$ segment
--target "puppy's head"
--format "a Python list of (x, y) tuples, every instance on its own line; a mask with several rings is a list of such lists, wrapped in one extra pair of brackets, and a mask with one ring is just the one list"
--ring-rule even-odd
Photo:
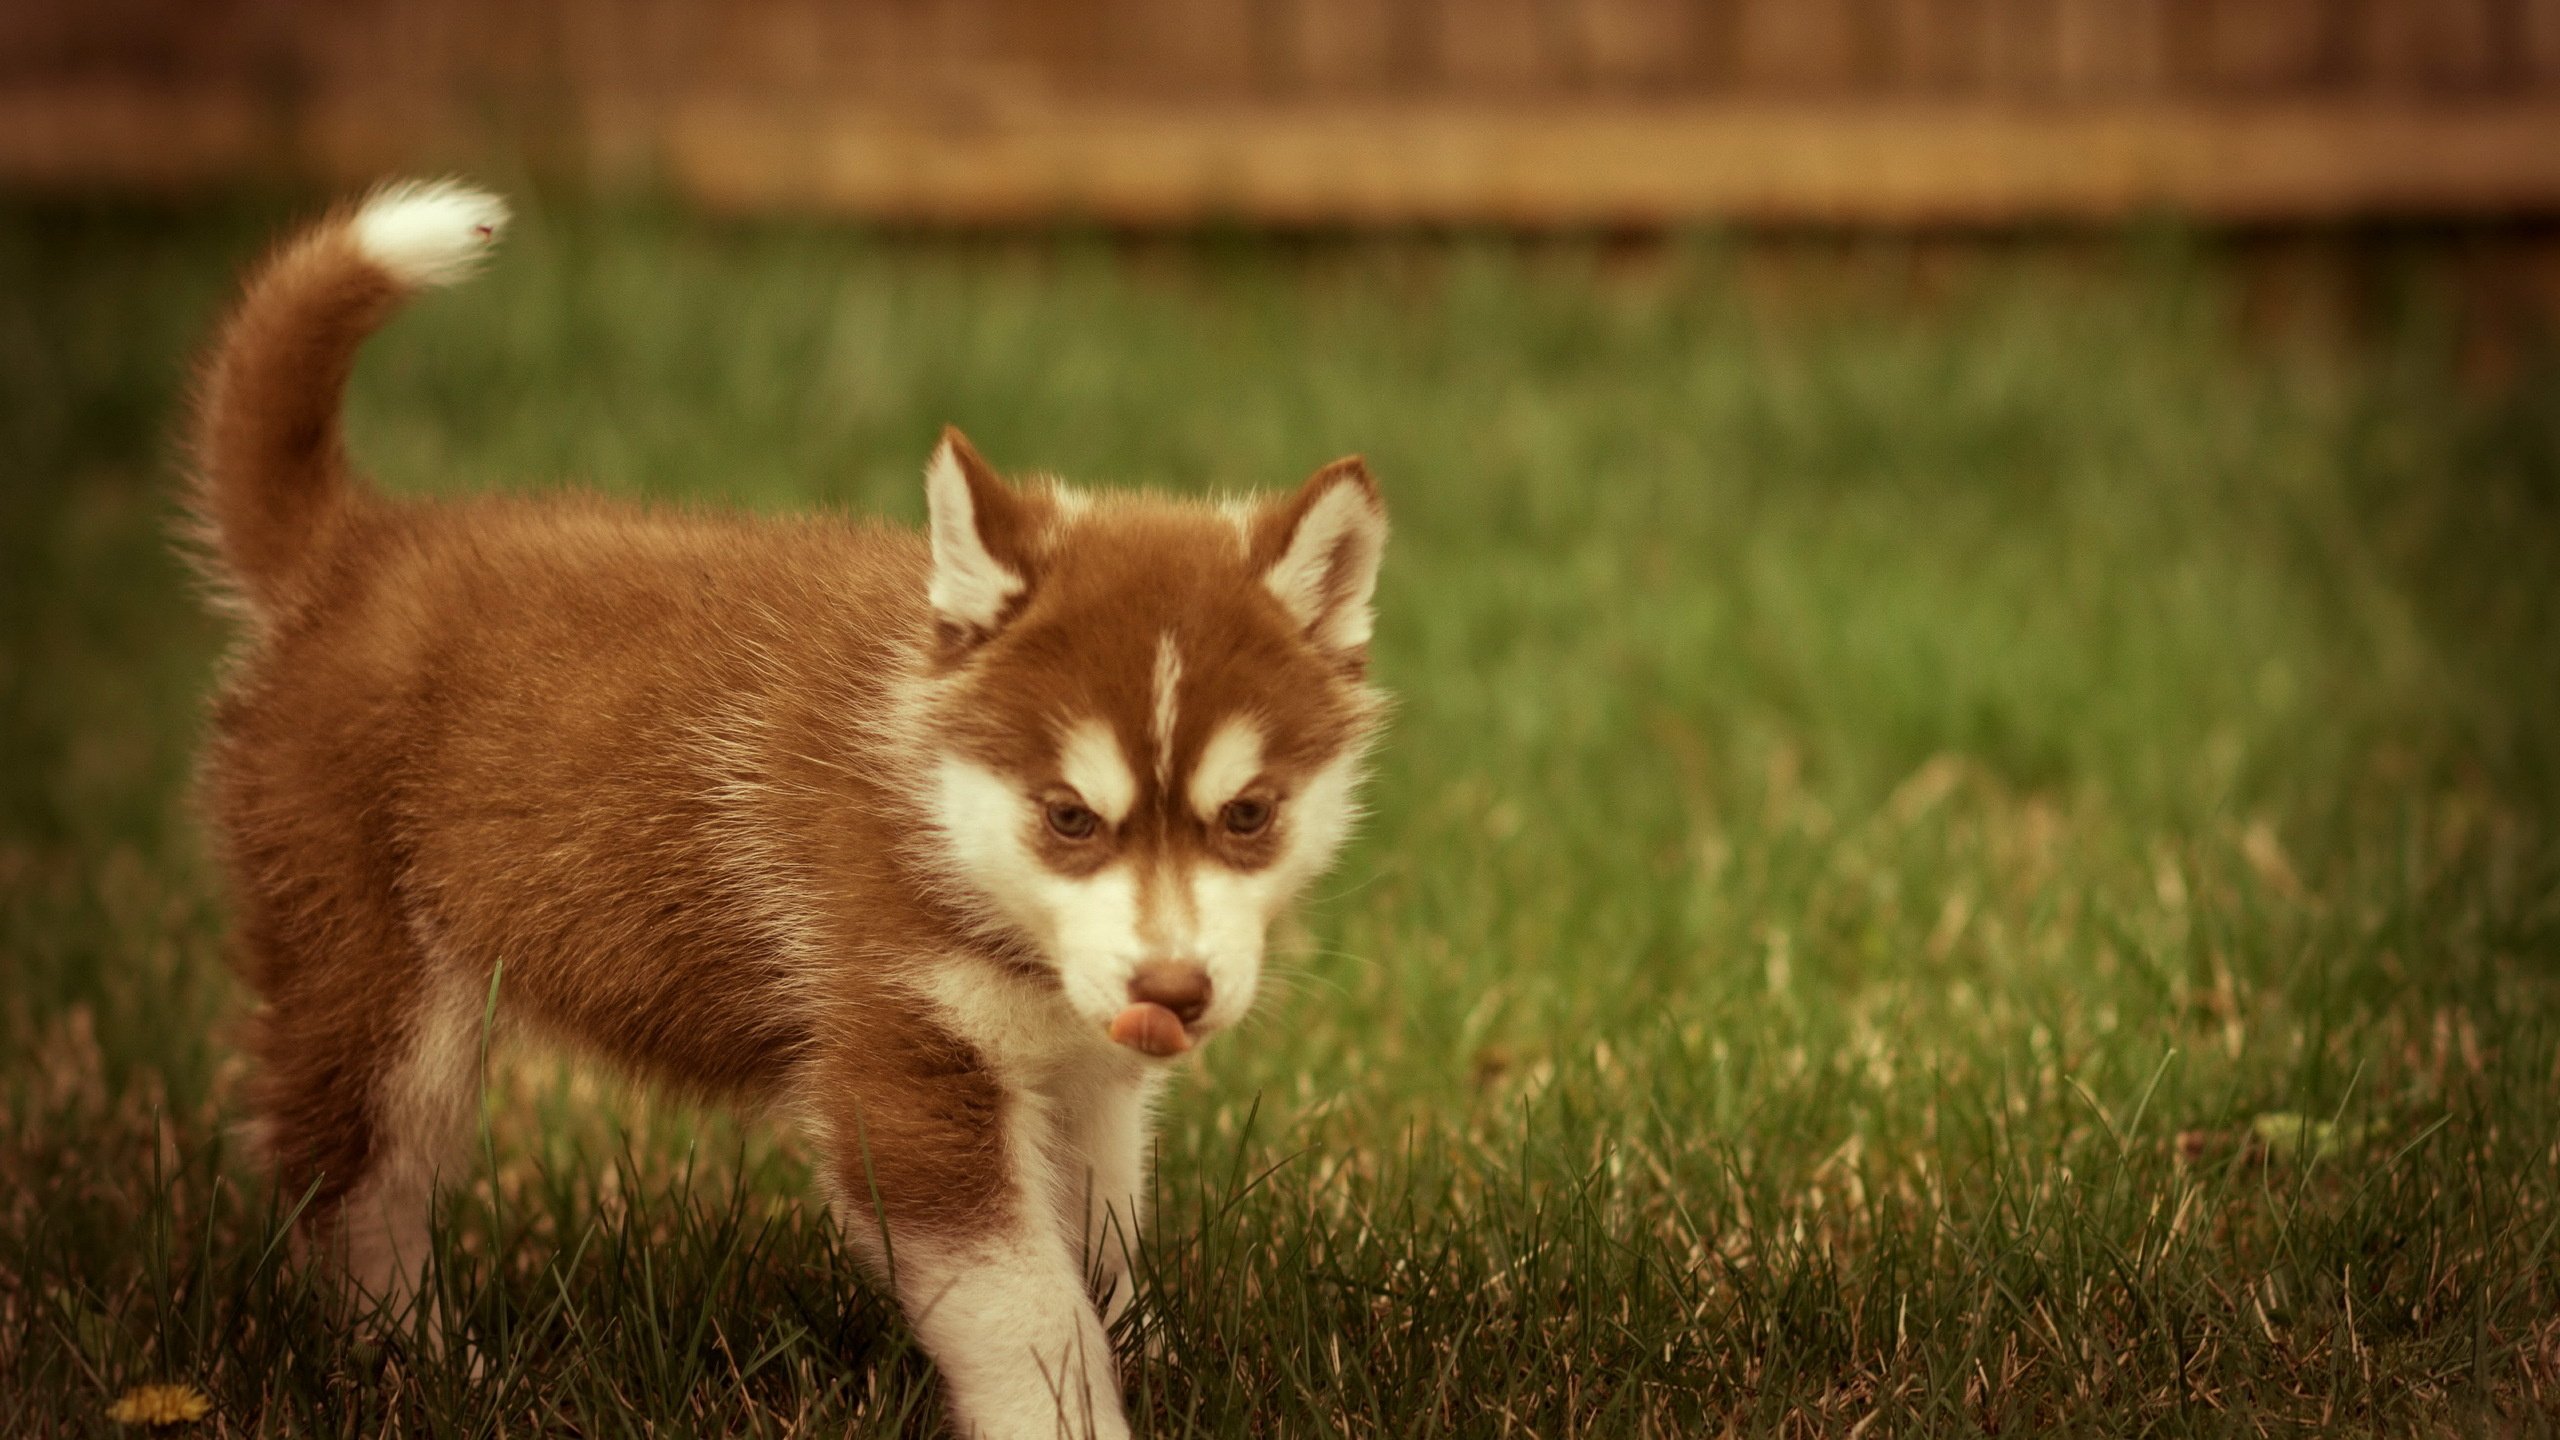
[(1055, 969), (1070, 1005), (1100, 1030), (1136, 999), (1166, 1004), (1196, 1037), (1235, 1022), (1255, 997), (1267, 929), (1285, 903), (1328, 863), (1354, 817), (1359, 766), (1382, 705), (1364, 680), (1372, 595), (1388, 526), (1376, 486), (1359, 459), (1335, 461), (1287, 497), (1216, 505), (1134, 495), (1084, 496), (1046, 482), (1008, 485), (954, 432), (947, 432), (927, 470), (937, 640), (935, 815), (948, 869), (979, 905), (1029, 938)]

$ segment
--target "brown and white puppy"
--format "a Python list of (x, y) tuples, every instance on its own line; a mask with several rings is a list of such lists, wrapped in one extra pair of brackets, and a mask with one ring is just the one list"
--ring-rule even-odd
[(236, 962), (259, 994), (253, 1105), (283, 1192), (313, 1195), (308, 1232), (377, 1300), (414, 1293), (435, 1183), (464, 1165), (486, 1014), (666, 1083), (795, 1114), (821, 1145), (826, 1186), (851, 1240), (898, 1297), (945, 1377), (959, 1428), (986, 1436), (1125, 1435), (1103, 1315), (1125, 1299), (1154, 1099), (1169, 1057), (1240, 1018), (1255, 996), (1267, 926), (1342, 841), (1381, 702), (1363, 678), (1385, 513), (1359, 460), (1332, 463), (1286, 498), (1219, 505), (1005, 482), (951, 431), (927, 463), (928, 534), (834, 516), (784, 521), (634, 510), (583, 497), (405, 502), (355, 482), (337, 416), (358, 345), (416, 290), (467, 274), (505, 222), (496, 198), (446, 183), (392, 186), (294, 238), (253, 275), (212, 356), (197, 418), (195, 506), (209, 569), (247, 632), (216, 704), (203, 788), (236, 900)]

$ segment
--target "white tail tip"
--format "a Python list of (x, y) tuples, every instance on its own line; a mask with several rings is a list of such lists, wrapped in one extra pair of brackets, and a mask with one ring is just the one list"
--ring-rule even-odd
[(381, 187), (368, 197), (351, 223), (350, 232), (355, 248), (406, 286), (419, 287), (450, 284), (468, 276), (493, 247), (510, 215), (503, 199), (455, 181), (398, 181)]

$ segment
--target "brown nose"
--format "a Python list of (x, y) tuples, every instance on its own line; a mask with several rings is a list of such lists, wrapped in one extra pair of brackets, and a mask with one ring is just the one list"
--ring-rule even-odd
[(1205, 968), (1196, 962), (1184, 960), (1158, 960), (1139, 965), (1129, 983), (1129, 993), (1133, 1001), (1159, 1005), (1171, 1011), (1187, 1025), (1196, 1022), (1205, 1011), (1212, 995), (1212, 982)]

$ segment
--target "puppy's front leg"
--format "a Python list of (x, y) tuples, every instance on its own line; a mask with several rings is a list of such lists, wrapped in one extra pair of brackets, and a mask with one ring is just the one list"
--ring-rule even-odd
[(1062, 1223), (1069, 1243), (1080, 1246), (1079, 1259), (1089, 1288), (1103, 1301), (1106, 1324), (1114, 1323), (1131, 1302), (1134, 1288), (1129, 1273), (1146, 1219), (1147, 1164), (1153, 1108), (1165, 1076), (1159, 1067), (1133, 1073), (1112, 1072), (1063, 1087), (1054, 1102), (1056, 1111), (1054, 1171), (1061, 1177)]
[(1044, 1220), (972, 1236), (932, 1239), (896, 1249), (897, 1289), (919, 1337), (946, 1377), (954, 1417), (961, 1432), (991, 1440), (1049, 1440), (1059, 1436), (1111, 1440), (1126, 1436), (1109, 1340), (1055, 1226)]
[(923, 1346), (944, 1376), (956, 1430), (983, 1440), (1118, 1440), (1127, 1436), (1108, 1336), (1083, 1285), (1071, 1244), (1059, 1227), (1058, 1180), (1040, 1142), (1050, 1123), (1039, 1097), (1008, 1090), (958, 1041), (937, 1036), (902, 1041), (894, 1057), (870, 1051), (835, 1065), (817, 1100), (842, 1224), (873, 1270), (887, 1275)]

